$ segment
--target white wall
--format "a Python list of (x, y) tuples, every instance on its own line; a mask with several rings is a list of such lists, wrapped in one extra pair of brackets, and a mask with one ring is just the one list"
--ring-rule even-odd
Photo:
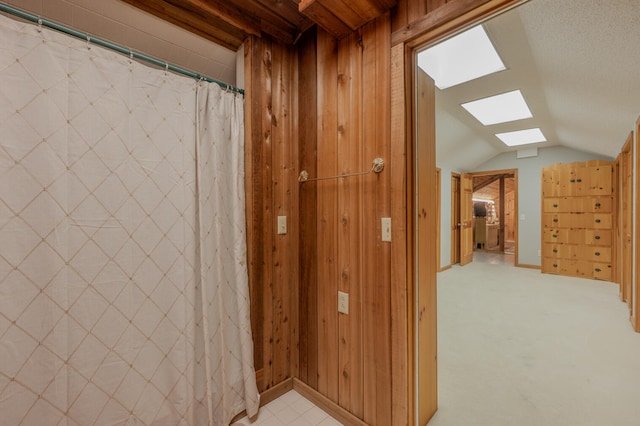
[(596, 159), (614, 160), (610, 158), (559, 146), (538, 149), (538, 156), (529, 158), (517, 159), (516, 152), (502, 153), (484, 163), (472, 171), (484, 171), (508, 169), (518, 169), (518, 244), (519, 264), (541, 266), (541, 260), (537, 253), (541, 248), (541, 168), (558, 163), (567, 163), (585, 161)]
[(228, 49), (134, 7), (120, 0), (2, 0), (6, 3), (39, 16), (120, 45), (201, 74), (233, 85), (236, 81), (236, 52)]

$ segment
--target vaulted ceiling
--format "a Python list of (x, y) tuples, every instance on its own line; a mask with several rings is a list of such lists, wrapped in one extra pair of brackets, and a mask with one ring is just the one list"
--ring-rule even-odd
[[(508, 69), (452, 88), (437, 91), (437, 154), (439, 164), (461, 170), (473, 170), (484, 162), (501, 153), (519, 149), (506, 147), (494, 134), (535, 127), (540, 127), (548, 141), (518, 148), (543, 147), (560, 145), (602, 156), (614, 158), (619, 152), (640, 113), (640, 79), (637, 74), (640, 67), (640, 1), (632, 0), (532, 0), (483, 24)], [(532, 112), (533, 118), (485, 127), (463, 109), (459, 104), (520, 88)]]

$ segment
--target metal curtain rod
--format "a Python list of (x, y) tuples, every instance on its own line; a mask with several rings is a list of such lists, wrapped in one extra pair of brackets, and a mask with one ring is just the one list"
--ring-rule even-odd
[(373, 160), (371, 169), (368, 171), (354, 173), (323, 177), (313, 178), (309, 178), (307, 170), (302, 170), (298, 178), (300, 183), (315, 181), (334, 179), (365, 175), (371, 173), (371, 172), (378, 173), (382, 172), (384, 168), (384, 160), (378, 157)]
[(18, 17), (61, 32), (72, 36), (118, 52), (139, 60), (144, 61), (168, 70), (196, 79), (214, 83), (225, 89), (244, 95), (244, 90), (228, 84), (210, 78), (155, 58), (132, 50), (97, 37), (92, 36), (69, 27), (40, 17), (36, 15), (11, 6), (4, 3), (0, 3), (0, 12), (4, 12)]

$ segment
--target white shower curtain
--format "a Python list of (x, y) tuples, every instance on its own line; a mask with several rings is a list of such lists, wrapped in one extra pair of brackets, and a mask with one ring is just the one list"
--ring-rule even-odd
[(141, 65), (117, 54), (58, 33), (0, 16), (0, 275), (0, 424), (15, 425), (223, 425), (244, 408), (252, 415), (258, 408), (250, 327), (245, 241), (242, 98), (219, 88)]

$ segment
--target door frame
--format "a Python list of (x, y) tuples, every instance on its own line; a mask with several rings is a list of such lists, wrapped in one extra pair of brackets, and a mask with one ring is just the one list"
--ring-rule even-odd
[[(418, 385), (421, 372), (418, 364), (417, 347), (418, 292), (417, 261), (417, 229), (416, 216), (417, 170), (416, 166), (417, 148), (415, 133), (416, 57), (418, 51), (447, 37), (522, 4), (524, 0), (453, 0), (447, 8), (449, 14), (436, 10), (391, 34), (391, 145), (399, 148), (392, 151), (391, 161), (403, 169), (403, 173), (396, 173), (392, 183), (405, 190), (392, 197), (392, 202), (405, 228), (404, 234), (396, 244), (398, 255), (392, 258), (390, 275), (398, 279), (398, 297), (392, 297), (392, 315), (404, 316), (407, 321), (395, 321), (391, 327), (397, 349), (391, 357), (396, 379), (393, 384), (394, 394), (399, 397), (392, 402), (403, 409), (397, 409), (394, 419), (399, 424), (417, 425), (421, 412), (427, 408), (420, 405)], [(437, 234), (435, 220), (431, 222), (429, 233), (432, 237)], [(436, 276), (437, 272), (434, 267), (428, 274)], [(435, 150), (435, 143), (429, 149)]]
[[(514, 266), (520, 267), (518, 253), (518, 230), (519, 226), (518, 199), (519, 199), (518, 192), (518, 169), (503, 169), (499, 170), (481, 171), (468, 173), (473, 177), (480, 176), (507, 175), (513, 175), (514, 183), (514, 246)], [(504, 211), (501, 211), (501, 215), (504, 215)]]
[(460, 262), (460, 199), (459, 201), (460, 193), (460, 173), (451, 172), (451, 204), (450, 208), (451, 222), (451, 244), (451, 249), (450, 260), (451, 266)]

